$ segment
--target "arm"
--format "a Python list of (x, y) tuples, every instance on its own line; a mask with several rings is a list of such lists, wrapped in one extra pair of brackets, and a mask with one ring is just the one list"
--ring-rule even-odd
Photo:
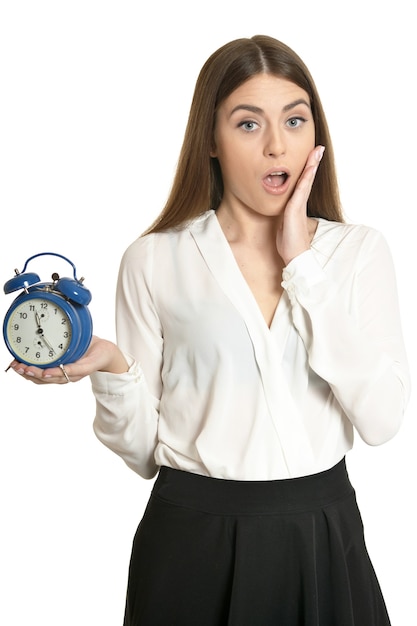
[(163, 342), (159, 321), (154, 307), (152, 289), (154, 237), (147, 237), (137, 241), (127, 250), (122, 259), (118, 279), (116, 303), (116, 320), (118, 345), (126, 356), (130, 366), (128, 373), (117, 376), (110, 374), (98, 374), (91, 377), (97, 406), (94, 430), (100, 441), (125, 460), (128, 466), (145, 478), (150, 478), (155, 475), (157, 468), (154, 459), (154, 453), (157, 442), (157, 435), (160, 397), (162, 389), (160, 371), (161, 371)]
[[(402, 335), (395, 274), (389, 249), (383, 237), (375, 231), (368, 229), (358, 248), (357, 242), (346, 243), (346, 254), (342, 254), (343, 242), (339, 247), (336, 263), (330, 258), (322, 269), (313, 250), (306, 251), (291, 261), (283, 271), (283, 285), (290, 298), (294, 323), (307, 349), (310, 367), (329, 384), (340, 405), (364, 441), (372, 445), (382, 444), (396, 434), (401, 423), (410, 392), (410, 381)], [(344, 277), (337, 277), (337, 263), (344, 272)]]
[[(9, 367), (24, 378), (36, 384), (64, 384), (76, 382), (90, 376), (96, 400), (96, 416), (94, 422), (94, 430), (98, 438), (108, 447), (123, 458), (131, 468), (145, 478), (150, 478), (158, 471), (153, 456), (157, 439), (159, 400), (161, 390), (160, 372), (162, 357), (162, 339), (158, 321), (153, 306), (150, 285), (152, 277), (153, 241), (149, 238), (134, 244), (125, 254), (121, 264), (117, 292), (117, 317), (118, 345), (94, 335), (85, 355), (76, 362), (64, 366), (67, 377), (59, 367), (43, 369), (13, 361)], [(146, 382), (143, 368), (139, 366), (139, 358), (146, 367)]]
[(311, 248), (308, 233), (307, 203), (317, 168), (323, 154), (323, 147), (317, 147), (310, 154), (303, 172), (285, 209), (280, 229), (277, 233), (277, 248), (285, 264), (282, 284), (291, 301), (294, 324), (304, 342), (308, 354), (310, 367), (328, 383), (347, 416), (364, 440), (373, 446), (382, 443), (394, 436), (400, 426), (410, 392), (410, 379), (402, 335), (395, 274), (389, 249), (384, 239), (375, 231), (368, 229), (361, 242), (348, 243), (345, 249), (342, 240), (333, 253), (339, 259), (332, 266), (332, 258), (325, 259), (323, 268)]

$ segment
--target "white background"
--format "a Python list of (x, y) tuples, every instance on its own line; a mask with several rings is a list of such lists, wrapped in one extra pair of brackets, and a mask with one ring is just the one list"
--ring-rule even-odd
[[(120, 0), (9, 0), (0, 4), (0, 204), (1, 208), (0, 283), (6, 282), (29, 256), (49, 250), (70, 257), (93, 294), (91, 309), (97, 334), (114, 340), (114, 289), (121, 253), (157, 216), (167, 196), (183, 135), (194, 84), (201, 65), (214, 50), (231, 39), (262, 33), (283, 40), (298, 52), (312, 71), (325, 107), (334, 142), (343, 203), (348, 221), (367, 223), (383, 231), (391, 246), (396, 265), (403, 321), (413, 379), (416, 374), (416, 330), (412, 314), (416, 282), (415, 201), (415, 78), (416, 40), (408, 0), (331, 3), (324, 0), (299, 2), (215, 0), (206, 3), (165, 0), (149, 3)], [(12, 358), (0, 341), (0, 623), (5, 626), (22, 626), (33, 622), (45, 626), (119, 626), (122, 622), (131, 541), (153, 484), (138, 477), (96, 440), (91, 427), (95, 409), (89, 381), (58, 387), (38, 387), (20, 379), (14, 372), (2, 373)], [(347, 461), (363, 515), (367, 542), (395, 626), (415, 625), (415, 503), (416, 408), (413, 396), (401, 432), (390, 442), (379, 448), (369, 448), (358, 440)], [(70, 266), (57, 266), (52, 257), (33, 261), (29, 268), (48, 281), (53, 270), (70, 276)], [(1, 311), (3, 316), (15, 296), (2, 296)]]

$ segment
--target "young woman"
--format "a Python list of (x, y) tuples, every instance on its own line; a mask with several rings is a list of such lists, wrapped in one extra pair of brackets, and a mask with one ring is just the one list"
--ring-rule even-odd
[(157, 476), (151, 497), (133, 542), (124, 626), (277, 626), (387, 626), (389, 621), (381, 591), (365, 546), (362, 523), (344, 461), (356, 432), (372, 446), (393, 438), (400, 426), (409, 395), (409, 376), (402, 336), (393, 265), (387, 244), (379, 232), (366, 226), (345, 224), (340, 206), (331, 141), (317, 90), (306, 66), (291, 49), (271, 37), (257, 36), (226, 43), (207, 60), (198, 78), (176, 176), (166, 206), (153, 226), (129, 246), (122, 259), (117, 290), (117, 345), (95, 336), (88, 352), (79, 362), (45, 371), (13, 362), (14, 370), (37, 383), (66, 383), (90, 375), (98, 406), (94, 426), (99, 439), (145, 479)]

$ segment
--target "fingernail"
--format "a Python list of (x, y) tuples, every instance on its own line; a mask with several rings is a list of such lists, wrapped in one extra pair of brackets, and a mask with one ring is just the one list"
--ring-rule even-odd
[(18, 372), (17, 373), (21, 375), (24, 374), (24, 370), (21, 368), (18, 369), (14, 371)]
[(35, 375), (33, 372), (29, 371), (27, 371), (26, 374), (27, 376), (34, 377)]
[(316, 158), (317, 162), (320, 162), (323, 156), (325, 149), (325, 147), (324, 146), (320, 146), (316, 153)]

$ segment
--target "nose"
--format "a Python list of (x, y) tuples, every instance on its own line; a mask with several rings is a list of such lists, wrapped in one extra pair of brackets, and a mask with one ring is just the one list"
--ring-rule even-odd
[(265, 156), (270, 157), (276, 157), (284, 154), (285, 150), (285, 143), (283, 135), (280, 129), (275, 127), (270, 127), (267, 132), (265, 136), (265, 145), (264, 150)]

